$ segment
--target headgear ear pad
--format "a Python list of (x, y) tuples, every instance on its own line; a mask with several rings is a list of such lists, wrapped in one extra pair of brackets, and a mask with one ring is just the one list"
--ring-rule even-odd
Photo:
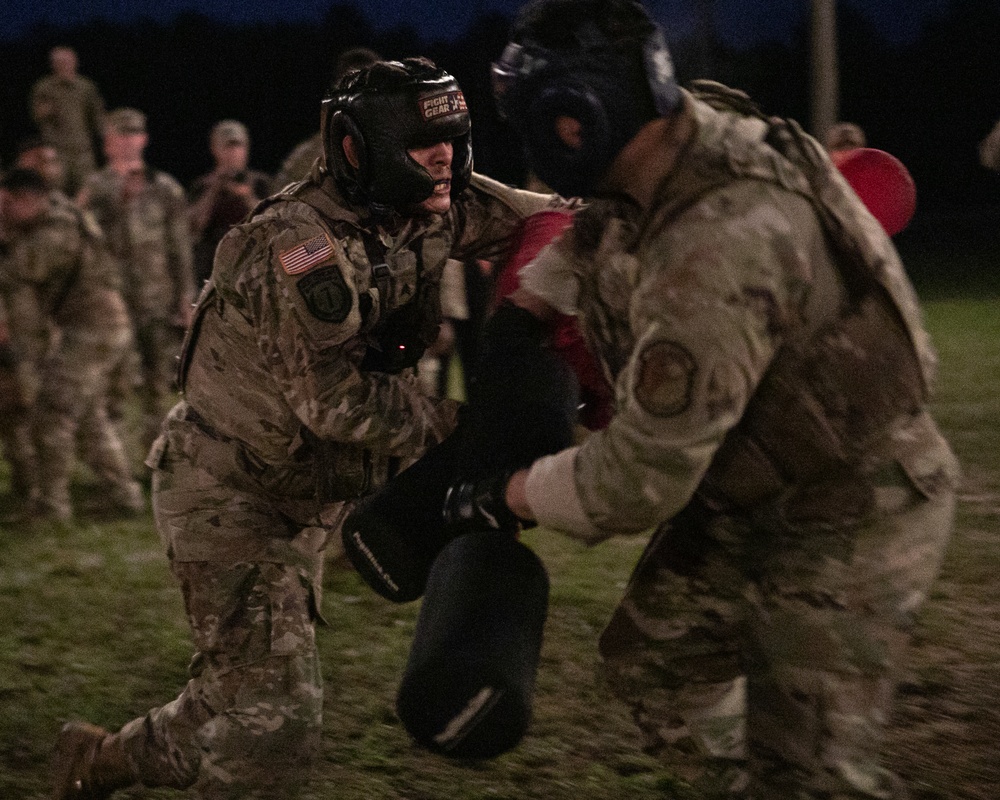
[[(338, 149), (343, 147), (342, 143), (345, 137), (350, 136), (353, 141), (355, 155), (359, 162), (357, 169), (358, 173), (365, 174), (368, 170), (368, 149), (363, 133), (357, 124), (346, 111), (336, 111), (330, 122), (331, 128), (331, 136), (332, 142), (338, 145)], [(346, 156), (341, 149), (340, 157), (346, 160)]]
[[(612, 137), (612, 128), (605, 105), (586, 85), (573, 82), (553, 82), (543, 88), (531, 102), (526, 118), (525, 137), (535, 144), (526, 152), (530, 169), (546, 183), (567, 196), (581, 194), (598, 179), (604, 166), (601, 154), (608, 150)], [(579, 148), (567, 143), (560, 135), (560, 117), (576, 120), (579, 124)]]

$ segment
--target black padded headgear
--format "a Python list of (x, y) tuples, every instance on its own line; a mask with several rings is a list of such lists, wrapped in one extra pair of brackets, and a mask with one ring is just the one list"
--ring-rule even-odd
[[(680, 104), (680, 93), (663, 32), (638, 0), (536, 0), (524, 7), (519, 15), (508, 46), (493, 67), (494, 93), (501, 115), (508, 119), (521, 137), (531, 170), (548, 185), (565, 196), (589, 194), (622, 148), (649, 120), (672, 113)], [(582, 146), (572, 149), (557, 135), (556, 120), (563, 115), (580, 121)]]
[[(379, 213), (406, 210), (432, 196), (434, 183), (429, 173), (409, 156), (408, 150), (445, 141), (452, 142), (454, 150), (451, 171), (451, 197), (455, 197), (468, 186), (472, 171), (471, 123), (464, 96), (455, 78), (426, 59), (414, 58), (396, 62), (378, 62), (370, 67), (349, 73), (327, 95), (323, 102), (322, 123), (326, 162), (340, 189), (351, 202)], [(359, 165), (356, 169), (346, 159), (341, 142), (347, 134), (354, 138)]]

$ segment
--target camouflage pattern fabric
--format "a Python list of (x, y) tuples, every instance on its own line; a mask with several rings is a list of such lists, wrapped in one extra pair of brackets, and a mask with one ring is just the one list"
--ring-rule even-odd
[(100, 133), (105, 108), (103, 99), (96, 85), (86, 77), (65, 78), (52, 75), (41, 78), (33, 87), (30, 98), (31, 114), (44, 140), (55, 147), (64, 165), (64, 190), (73, 195), (95, 169), (94, 142)]
[(78, 433), (83, 457), (104, 484), (113, 503), (136, 510), (142, 505), (142, 492), (130, 472), (123, 445), (107, 418), (105, 407), (109, 376), (129, 349), (131, 339), (126, 310), (118, 292), (119, 276), (104, 248), (99, 229), (84, 215), (64, 203), (51, 205), (43, 218), (17, 239), (2, 267), (12, 340), (22, 357), (21, 372), (30, 379), (33, 408), (31, 418), (32, 440), (36, 453), (41, 511), (62, 520), (71, 517), (69, 486)]
[(175, 179), (163, 172), (149, 168), (136, 175), (120, 176), (109, 167), (90, 176), (80, 194), (80, 200), (95, 216), (106, 235), (109, 247), (119, 262), (123, 280), (123, 292), (132, 321), (138, 357), (125, 363), (123, 373), (112, 378), (114, 406), (123, 406), (122, 394), (138, 386), (144, 411), (145, 443), (148, 447), (173, 395), (173, 375), (179, 344), (176, 326), (194, 297), (193, 253), (184, 192)]
[[(291, 195), (263, 204), (251, 219), (235, 227), (220, 244), (212, 282), (203, 291), (181, 363), (183, 398), (171, 411), (149, 456), (157, 527), (183, 592), (197, 648), (188, 685), (174, 701), (125, 726), (120, 735), (136, 773), (146, 785), (192, 786), (202, 798), (295, 797), (319, 744), (322, 692), (313, 629), (320, 605), (321, 572), (326, 542), (337, 532), (352, 501), (386, 480), (391, 463), (406, 464), (448, 434), (454, 425), (456, 404), (424, 396), (412, 368), (393, 373), (368, 371), (360, 366), (387, 316), (415, 303), (414, 327), (441, 321), (434, 287), (450, 254), (502, 253), (520, 218), (559, 199), (516, 191), (478, 176), (447, 217), (405, 221), (390, 231), (363, 220), (340, 199), (332, 182), (321, 172)], [(385, 253), (385, 266), (373, 271), (368, 251)]]
[[(764, 141), (769, 126), (761, 119), (718, 110), (688, 95), (673, 135), (690, 143), (659, 186), (652, 209), (598, 201), (579, 214), (571, 233), (522, 271), (522, 285), (568, 313), (579, 311), (583, 332), (615, 387), (616, 414), (608, 428), (590, 436), (581, 446), (536, 463), (528, 477), (528, 499), (540, 522), (589, 541), (658, 528), (600, 644), (611, 685), (631, 706), (649, 747), (707, 798), (739, 797), (760, 800), (904, 797), (878, 759), (899, 663), (913, 621), (938, 571), (951, 530), (958, 464), (930, 418), (919, 406), (879, 425), (878, 435), (847, 443), (858, 451), (841, 471), (811, 469), (827, 463), (822, 436), (801, 436), (796, 393), (811, 399), (808, 369), (781, 372), (781, 395), (768, 378), (789, 347), (825, 332), (848, 309), (844, 253), (832, 246), (802, 172)], [(775, 404), (777, 397), (792, 399), (764, 438), (770, 450), (746, 461), (744, 472), (754, 481), (777, 455), (798, 461), (792, 474), (812, 477), (778, 483), (778, 493), (743, 504), (702, 490), (726, 464), (715, 459), (722, 445), (744, 435), (741, 423), (748, 409)], [(905, 355), (929, 377), (934, 360), (897, 255), (875, 220), (863, 211), (849, 223), (863, 231), (866, 261), (887, 271), (882, 283), (900, 311), (883, 331), (888, 341), (912, 325)], [(856, 388), (827, 374), (828, 430), (837, 428), (836, 409)], [(875, 401), (904, 368), (903, 359), (886, 367), (870, 392)], [(844, 335), (839, 358), (846, 361), (861, 342)]]
[[(148, 786), (192, 787), (196, 796), (208, 799), (293, 797), (308, 775), (308, 767), (318, 746), (322, 720), (322, 686), (314, 630), (319, 608), (326, 526), (335, 527), (343, 506), (330, 506), (310, 517), (310, 504), (276, 504), (244, 476), (245, 490), (216, 479), (212, 462), (227, 459), (220, 451), (207, 452), (197, 440), (205, 436), (191, 425), (176, 429), (154, 479), (155, 519), (182, 591), (196, 649), (187, 686), (176, 700), (126, 725), (119, 734), (134, 769)], [(258, 548), (239, 548), (239, 533), (255, 531)], [(201, 541), (200, 553), (183, 548), (186, 541)]]

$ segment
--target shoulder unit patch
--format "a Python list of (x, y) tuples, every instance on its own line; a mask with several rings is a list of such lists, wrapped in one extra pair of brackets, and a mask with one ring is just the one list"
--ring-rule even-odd
[(635, 391), (638, 402), (648, 413), (660, 417), (671, 417), (683, 413), (691, 403), (697, 363), (689, 351), (679, 343), (661, 340), (648, 345), (640, 355)]
[(296, 285), (310, 313), (321, 321), (335, 324), (343, 322), (350, 312), (353, 304), (351, 294), (338, 267), (334, 265), (317, 270), (299, 279)]

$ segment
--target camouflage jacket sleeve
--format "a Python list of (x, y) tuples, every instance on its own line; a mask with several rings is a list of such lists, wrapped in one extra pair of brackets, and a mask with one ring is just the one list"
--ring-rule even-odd
[(615, 416), (607, 428), (590, 436), (582, 445), (536, 462), (528, 473), (527, 500), (540, 523), (592, 542), (615, 534), (641, 532), (676, 514), (690, 499), (727, 432), (736, 425), (781, 342), (781, 332), (792, 315), (800, 314), (815, 265), (828, 258), (819, 224), (807, 202), (770, 187), (744, 183), (719, 190), (688, 210), (665, 232), (639, 250), (635, 282), (626, 306), (627, 352), (622, 353), (615, 386)]
[(425, 396), (410, 369), (398, 375), (362, 371), (359, 367), (366, 350), (354, 268), (348, 256), (348, 247), (317, 222), (271, 218), (238, 226), (223, 239), (216, 260), (218, 274), (222, 264), (244, 261), (236, 287), (248, 313), (265, 364), (297, 419), (319, 439), (360, 445), (395, 455), (408, 456), (440, 440), (451, 430), (456, 404)]
[(566, 200), (555, 194), (543, 194), (512, 188), (485, 176), (474, 174), (469, 187), (456, 202), (451, 213), (455, 222), (456, 236), (451, 257), (463, 261), (473, 258), (493, 261), (506, 255), (514, 229), (522, 219), (542, 210), (560, 208), (571, 209), (576, 207), (576, 201)]
[(49, 82), (43, 77), (33, 85), (30, 95), (29, 104), (32, 118), (35, 123), (40, 126), (46, 125), (56, 115), (56, 110), (53, 97), (49, 90)]

